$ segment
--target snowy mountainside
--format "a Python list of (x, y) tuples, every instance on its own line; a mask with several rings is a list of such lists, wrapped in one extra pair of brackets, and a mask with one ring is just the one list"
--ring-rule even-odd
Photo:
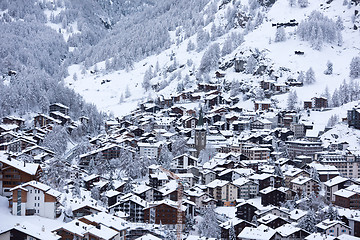
[[(84, 72), (82, 63), (68, 67), (70, 76), (65, 79), (66, 84), (84, 97), (86, 101), (93, 102), (102, 110), (111, 112), (115, 115), (122, 115), (131, 111), (137, 106), (138, 102), (161, 95), (166, 96), (176, 93), (178, 85), (186, 80), (185, 89), (194, 88), (199, 80), (198, 71), (202, 57), (211, 44), (218, 43), (222, 49), (228, 37), (235, 33), (244, 35), (244, 42), (229, 54), (218, 60), (223, 64), (244, 52), (257, 49), (264, 53), (264, 57), (272, 69), (289, 69), (289, 71), (282, 71), (278, 82), (283, 83), (290, 77), (296, 79), (300, 70), (306, 72), (311, 66), (315, 72), (316, 80), (314, 84), (301, 87), (291, 87), (290, 91), (296, 91), (299, 98), (298, 107), (301, 107), (303, 101), (322, 94), (327, 86), (331, 94), (344, 80), (349, 81), (349, 66), (351, 59), (359, 54), (360, 44), (357, 40), (359, 36), (359, 30), (353, 30), (353, 19), (354, 12), (360, 6), (344, 7), (342, 1), (332, 1), (329, 5), (321, 0), (312, 0), (307, 8), (302, 8), (298, 6), (290, 7), (288, 0), (278, 0), (269, 9), (258, 5), (255, 14), (247, 2), (234, 5), (228, 1), (212, 1), (205, 7), (204, 12), (211, 7), (214, 15), (204, 15), (204, 30), (210, 33), (213, 25), (225, 28), (229, 25), (229, 16), (234, 8), (244, 16), (254, 20), (259, 11), (263, 16), (263, 23), (250, 30), (246, 27), (235, 26), (209, 41), (206, 48), (200, 51), (187, 51), (189, 42), (197, 43), (196, 34), (184, 40), (183, 29), (180, 25), (175, 31), (169, 31), (172, 45), (166, 50), (134, 63), (132, 70), (106, 71), (106, 61), (99, 62), (88, 70)], [(314, 9), (335, 21), (339, 15), (343, 20), (345, 28), (342, 32), (343, 40), (342, 47), (336, 44), (324, 43), (321, 50), (314, 50), (309, 42), (301, 41), (296, 35), (296, 27), (285, 27), (286, 40), (282, 42), (274, 42), (276, 27), (272, 27), (272, 23), (287, 22), (294, 18), (299, 23), (307, 18)], [(268, 77), (235, 72), (233, 67), (224, 70), (226, 81), (240, 80), (247, 83), (251, 88), (259, 87), (259, 82)], [(144, 75), (151, 67), (153, 74), (151, 81), (151, 85), (162, 84), (166, 87), (158, 92), (153, 90), (145, 91), (142, 87)], [(282, 94), (271, 97), (278, 106), (285, 109), (288, 94)], [(213, 69), (209, 74), (202, 76), (203, 80), (213, 82), (224, 81), (215, 78), (214, 72), (218, 69)], [(326, 64), (329, 60), (333, 63), (334, 71), (332, 75), (325, 75)], [(252, 99), (246, 99), (238, 104), (253, 111)], [(121, 95), (125, 95), (127, 87), (131, 95), (120, 102)], [(302, 51), (305, 55), (296, 55), (294, 51)], [(94, 75), (89, 71), (97, 68), (98, 70)], [(321, 120), (322, 113), (318, 113)], [(319, 125), (324, 125), (323, 120)], [(250, 5), (255, 1), (249, 1)]]

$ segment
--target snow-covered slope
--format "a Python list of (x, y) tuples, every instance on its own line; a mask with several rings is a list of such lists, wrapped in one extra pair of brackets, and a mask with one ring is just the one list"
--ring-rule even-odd
[[(223, 62), (235, 56), (239, 56), (239, 52), (244, 49), (254, 49), (265, 50), (266, 56), (273, 64), (274, 69), (281, 67), (289, 68), (291, 72), (279, 79), (284, 82), (288, 76), (296, 79), (299, 71), (307, 71), (311, 66), (314, 70), (317, 80), (315, 84), (291, 89), (296, 90), (300, 103), (314, 96), (318, 96), (323, 93), (327, 85), (331, 94), (345, 79), (349, 82), (349, 65), (352, 58), (360, 53), (359, 30), (353, 30), (352, 18), (355, 9), (359, 9), (359, 6), (348, 7), (342, 5), (342, 1), (334, 1), (328, 4), (321, 0), (312, 0), (307, 8), (293, 7), (289, 6), (288, 0), (278, 0), (265, 14), (263, 23), (245, 36), (245, 42), (230, 54), (221, 60)], [(139, 101), (145, 100), (150, 96), (154, 97), (158, 95), (169, 95), (176, 92), (177, 84), (190, 72), (198, 69), (204, 51), (186, 51), (189, 40), (196, 43), (195, 35), (177, 45), (174, 31), (170, 33), (174, 41), (169, 49), (158, 54), (154, 55), (134, 64), (134, 69), (127, 71), (105, 72), (105, 62), (100, 62), (95, 66), (100, 70), (92, 75), (88, 69), (84, 74), (82, 65), (74, 65), (69, 68), (70, 75), (65, 81), (67, 85), (83, 96), (86, 100), (95, 104), (103, 111), (110, 112), (116, 115), (122, 115), (129, 112), (135, 108)], [(302, 41), (296, 36), (296, 27), (285, 28), (287, 40), (283, 42), (274, 42), (276, 27), (272, 27), (272, 23), (285, 22), (295, 18), (298, 23), (305, 19), (314, 10), (319, 11), (335, 21), (338, 15), (342, 17), (345, 28), (343, 32), (343, 46), (325, 43), (320, 51), (311, 48), (310, 43)], [(152, 65), (153, 72), (158, 61), (160, 69), (151, 81), (152, 84), (160, 83), (165, 79), (170, 85), (156, 94), (153, 90), (146, 92), (141, 85), (145, 72)], [(225, 71), (227, 81), (244, 79), (251, 85), (258, 85), (258, 81), (265, 78), (241, 73), (235, 73), (232, 67)], [(203, 28), (210, 32), (213, 21), (218, 26), (225, 25), (228, 4), (216, 12), (214, 20)], [(245, 30), (241, 28), (234, 28), (214, 41), (219, 43), (221, 47), (228, 36), (234, 32), (239, 33)], [(287, 93), (273, 97), (279, 101), (278, 107), (286, 108)], [(325, 75), (326, 64), (329, 59), (334, 65), (334, 73), (330, 75)], [(173, 72), (165, 75), (165, 70), (174, 63), (174, 58), (179, 67)], [(125, 93), (127, 86), (132, 94), (120, 104), (120, 96)], [(196, 78), (194, 73), (189, 79), (195, 86)], [(294, 55), (296, 50), (303, 51), (305, 55)], [(211, 71), (210, 75), (213, 81), (217, 81), (213, 76), (215, 71)], [(251, 104), (246, 104), (245, 107), (251, 108)], [(73, 79), (76, 72), (77, 81)], [(247, 9), (240, 5), (239, 8)], [(219, 6), (222, 1), (218, 1)]]

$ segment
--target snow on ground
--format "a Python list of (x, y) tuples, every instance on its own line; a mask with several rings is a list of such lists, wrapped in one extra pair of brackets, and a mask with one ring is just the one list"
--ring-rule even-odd
[[(352, 58), (359, 55), (360, 51), (360, 44), (358, 31), (352, 29), (351, 17), (354, 11), (355, 7), (349, 9), (342, 5), (342, 1), (333, 1), (330, 5), (326, 4), (321, 0), (311, 0), (308, 8), (290, 7), (287, 0), (278, 0), (271, 9), (268, 14), (268, 22), (263, 23), (259, 28), (248, 34), (245, 38), (244, 46), (255, 47), (262, 49), (269, 49), (268, 55), (274, 62), (276, 68), (281, 66), (289, 68), (294, 72), (301, 71), (307, 71), (311, 66), (315, 72), (317, 83), (299, 88), (295, 88), (300, 102), (311, 99), (311, 97), (318, 96), (324, 92), (327, 85), (331, 94), (345, 79), (349, 82), (349, 66)], [(343, 19), (345, 28), (342, 32), (344, 44), (340, 47), (335, 44), (331, 44), (325, 43), (321, 51), (314, 50), (310, 47), (310, 43), (302, 41), (296, 38), (295, 27), (290, 27), (284, 28), (289, 38), (284, 42), (274, 42), (276, 27), (271, 27), (271, 23), (288, 22), (292, 19), (296, 19), (299, 23), (307, 17), (313, 10), (319, 10), (327, 16), (335, 21), (340, 12)], [(323, 74), (328, 60), (332, 62), (334, 67), (334, 71), (333, 75), (327, 75)], [(285, 107), (286, 105), (287, 94), (276, 97), (280, 102), (280, 106)], [(304, 56), (295, 55), (295, 50), (305, 52)], [(273, 42), (269, 45), (269, 39)], [(360, 8), (358, 5), (356, 9)], [(324, 7), (319, 6), (324, 5)]]
[[(292, 77), (297, 78), (297, 71), (307, 71), (310, 67), (314, 69), (317, 81), (314, 85), (290, 89), (296, 90), (299, 100), (300, 107), (304, 100), (308, 100), (323, 93), (327, 85), (331, 94), (345, 79), (349, 82), (349, 65), (352, 58), (360, 53), (359, 33), (352, 29), (351, 15), (353, 14), (355, 7), (349, 9), (342, 5), (342, 1), (334, 1), (328, 5), (321, 0), (312, 0), (308, 8), (290, 7), (287, 0), (278, 0), (267, 14), (264, 23), (252, 32), (245, 36), (245, 42), (229, 56), (229, 59), (240, 50), (249, 47), (267, 51), (267, 58), (274, 62), (274, 68), (285, 67), (291, 69)], [(65, 83), (83, 96), (86, 101), (93, 103), (102, 111), (119, 116), (126, 114), (135, 109), (140, 101), (146, 100), (149, 96), (154, 97), (158, 95), (168, 96), (176, 92), (176, 88), (179, 81), (175, 79), (171, 81), (168, 87), (158, 93), (150, 92), (145, 92), (141, 85), (145, 71), (151, 66), (155, 69), (155, 65), (158, 61), (161, 70), (151, 82), (155, 84), (161, 82), (164, 78), (163, 70), (174, 62), (169, 59), (174, 55), (179, 66), (185, 65), (181, 68), (177, 69), (174, 73), (181, 72), (182, 78), (193, 70), (198, 68), (204, 51), (199, 53), (195, 51), (187, 52), (186, 48), (189, 40), (196, 43), (195, 35), (178, 45), (173, 44), (170, 49), (164, 51), (157, 55), (151, 56), (135, 64), (133, 70), (127, 71), (123, 70), (109, 73), (105, 72), (105, 63), (101, 62), (97, 64), (99, 72), (94, 74), (87, 70), (85, 74), (81, 74), (82, 66), (76, 65), (69, 67), (70, 76), (66, 78)], [(296, 19), (298, 23), (305, 19), (314, 9), (322, 11), (327, 16), (335, 20), (339, 12), (344, 20), (345, 29), (343, 35), (344, 44), (340, 47), (335, 44), (329, 44), (325, 43), (321, 51), (313, 50), (308, 42), (303, 42), (296, 38), (295, 27), (289, 27), (285, 29), (288, 36), (287, 42), (273, 42), (269, 43), (269, 39), (275, 39), (276, 28), (270, 24), (280, 22), (287, 22), (292, 19)], [(230, 81), (246, 79), (252, 85), (258, 85), (258, 81), (262, 79), (240, 73), (235, 73), (233, 67), (226, 71), (226, 79)], [(328, 118), (324, 113), (315, 113), (311, 113), (311, 119), (322, 128), (326, 125)], [(278, 107), (285, 108), (288, 94), (282, 94), (272, 97), (278, 101)], [(334, 74), (330, 75), (323, 75), (328, 59), (334, 63)], [(226, 8), (218, 12), (214, 21), (218, 24), (224, 21), (224, 15)], [(234, 29), (216, 40), (221, 46), (229, 34), (242, 31), (238, 29)], [(121, 94), (124, 94), (127, 86), (132, 94), (129, 98), (125, 98), (123, 103), (119, 104)], [(249, 110), (253, 110), (252, 100), (237, 104)], [(305, 51), (305, 55), (299, 56), (294, 54), (295, 50)], [(190, 66), (186, 65), (189, 59), (194, 63)], [(78, 81), (72, 80), (76, 72)], [(167, 73), (167, 81), (173, 73)], [(190, 80), (195, 82), (195, 76), (191, 76)], [(326, 113), (334, 114), (338, 109)], [(104, 84), (103, 80), (110, 80)], [(210, 28), (212, 23), (205, 27)], [(286, 76), (279, 80), (284, 81)]]
[(236, 214), (236, 207), (217, 207), (216, 209), (215, 207), (215, 212), (221, 215), (226, 216), (231, 219), (235, 218)]
[(32, 230), (36, 231), (41, 232), (42, 230), (43, 225), (46, 231), (50, 231), (55, 229), (61, 226), (63, 223), (60, 219), (54, 220), (37, 216), (15, 216), (10, 213), (10, 209), (8, 207), (8, 201), (6, 197), (4, 197), (0, 196), (0, 232), (1, 232), (5, 231), (14, 226), (18, 223), (20, 224), (25, 223), (29, 223), (33, 225), (35, 229)]

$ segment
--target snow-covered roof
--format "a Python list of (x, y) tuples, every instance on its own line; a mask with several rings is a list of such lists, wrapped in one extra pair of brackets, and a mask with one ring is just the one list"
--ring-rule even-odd
[(147, 234), (146, 234), (138, 238), (134, 239), (135, 240), (161, 240), (161, 238), (159, 238), (149, 233)]
[(342, 189), (337, 191), (333, 194), (336, 196), (345, 197), (343, 198), (348, 198), (353, 196), (358, 193), (344, 189)]
[(256, 228), (249, 227), (245, 227), (237, 237), (241, 239), (245, 239), (262, 240), (268, 240), (272, 238), (275, 234), (277, 232), (273, 229), (267, 226), (262, 224)]
[(35, 163), (25, 163), (25, 162), (14, 159), (8, 160), (6, 154), (5, 156), (4, 152), (0, 152), (0, 162), (4, 163), (17, 169), (28, 174), (32, 175), (36, 175), (37, 170), (39, 169), (40, 165)]
[(0, 235), (14, 229), (25, 234), (30, 236), (35, 239), (44, 240), (56, 240), (61, 239), (61, 236), (60, 236), (55, 233), (54, 233), (41, 229), (37, 226), (28, 222), (17, 223), (14, 227), (11, 227), (5, 230), (0, 232)]
[(0, 124), (0, 128), (4, 130), (5, 131), (11, 131), (17, 129), (19, 126), (15, 124)]
[(291, 211), (290, 214), (290, 219), (297, 221), (301, 218), (305, 216), (307, 213), (308, 212), (303, 210), (297, 209), (295, 209)]
[[(162, 204), (164, 204), (174, 208), (177, 208), (178, 207), (178, 203), (175, 201), (173, 201), (169, 199), (164, 199), (160, 201), (156, 201), (149, 203), (149, 206), (144, 209), (149, 208), (150, 208), (158, 206)], [(182, 211), (186, 211), (187, 207), (183, 205), (182, 204), (181, 209)]]
[(291, 181), (291, 183), (299, 185), (302, 185), (312, 180), (312, 178), (303, 176), (300, 176), (296, 178)]
[[(311, 234), (306, 237), (305, 236), (305, 240), (334, 240), (336, 237), (328, 235), (321, 233), (313, 233)], [(350, 235), (345, 235), (348, 236)]]
[(220, 227), (226, 229), (230, 229), (231, 225), (235, 226), (243, 222), (246, 222), (248, 224), (252, 224), (242, 219), (236, 218), (237, 217), (233, 218), (221, 224), (220, 223)]
[(127, 221), (124, 220), (119, 217), (103, 212), (100, 212), (96, 214), (87, 215), (81, 218), (84, 219), (85, 219), (91, 222), (94, 222), (100, 224), (100, 223), (108, 227), (121, 231), (128, 228), (128, 224)]
[(321, 228), (319, 229), (325, 230), (330, 228), (338, 224), (343, 226), (344, 227), (351, 228), (344, 223), (344, 222), (336, 220), (325, 219), (325, 220), (317, 224), (316, 223), (316, 227)]
[(94, 227), (89, 228), (87, 232), (92, 235), (99, 237), (100, 239), (109, 240), (114, 238), (118, 233), (118, 232), (108, 227), (101, 224), (97, 226), (100, 228)]
[(337, 185), (346, 181), (350, 179), (348, 179), (340, 176), (337, 176), (329, 180), (324, 183), (325, 186), (330, 187)]
[(242, 185), (250, 183), (254, 184), (258, 184), (252, 181), (247, 178), (243, 177), (242, 177), (240, 178), (239, 178), (234, 181), (233, 180), (233, 184), (239, 186), (244, 186)]
[(285, 238), (288, 237), (292, 237), (289, 235), (291, 235), (297, 232), (303, 230), (301, 231), (306, 231), (302, 229), (294, 226), (295, 225), (289, 224), (284, 224), (284, 225), (277, 228), (274, 230), (277, 232), (283, 237)]
[(132, 191), (133, 193), (138, 194), (142, 194), (142, 193), (147, 191), (153, 188), (149, 187), (151, 186), (147, 186), (143, 184), (141, 185), (137, 185)]
[(229, 183), (229, 181), (216, 179), (215, 180), (206, 185), (209, 188), (213, 188), (220, 187), (224, 186)]

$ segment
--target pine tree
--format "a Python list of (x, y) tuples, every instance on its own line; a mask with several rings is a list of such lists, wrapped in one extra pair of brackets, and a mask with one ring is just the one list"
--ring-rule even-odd
[(245, 71), (248, 74), (253, 74), (255, 71), (257, 65), (257, 61), (253, 55), (251, 55), (248, 59), (246, 64)]
[(259, 226), (259, 223), (258, 223), (256, 215), (254, 215), (252, 219), (251, 223), (255, 225), (256, 227)]
[(203, 236), (207, 238), (219, 238), (220, 236), (220, 228), (218, 223), (217, 220), (216, 214), (213, 208), (209, 207), (210, 208), (206, 208), (203, 217), (203, 221), (200, 222), (198, 226), (200, 236)]
[(168, 147), (167, 144), (163, 144), (160, 151), (160, 155), (159, 157), (158, 164), (162, 166), (166, 169), (169, 169), (171, 165), (171, 161), (173, 160), (173, 156), (171, 152), (170, 152)]
[(327, 68), (324, 72), (325, 75), (332, 75), (333, 71), (333, 63), (329, 61), (328, 61), (326, 65), (327, 67)]
[(339, 220), (340, 218), (338, 214), (337, 209), (333, 207), (332, 203), (330, 203), (330, 205), (328, 207), (327, 211), (325, 215), (325, 217), (331, 220)]
[(296, 0), (289, 0), (289, 4), (291, 8), (292, 7), (296, 6)]
[(360, 76), (360, 57), (353, 57), (351, 62), (350, 65), (350, 77), (353, 78), (359, 78)]
[(287, 101), (287, 106), (289, 110), (295, 110), (296, 108), (297, 102), (298, 104), (298, 99), (296, 91), (295, 90), (291, 92), (289, 92), (289, 93)]
[(126, 85), (125, 94), (125, 98), (129, 98), (131, 95), (128, 85)]
[(237, 239), (235, 230), (233, 224), (232, 222), (229, 230), (229, 240), (236, 240)]
[(331, 100), (333, 108), (334, 107), (339, 107), (340, 105), (340, 98), (339, 93), (337, 89), (335, 89), (332, 96)]
[(298, 0), (298, 5), (302, 8), (306, 8), (307, 7), (309, 3), (308, 0)]
[(316, 81), (315, 74), (312, 68), (310, 67), (306, 73), (305, 78), (305, 83), (309, 85), (315, 83)]
[(318, 223), (315, 217), (315, 213), (314, 211), (310, 209), (306, 215), (299, 221), (298, 227), (303, 229), (309, 232), (315, 232), (316, 230), (316, 226), (314, 226)]
[(231, 38), (229, 36), (225, 41), (222, 48), (221, 53), (222, 56), (224, 56), (231, 53), (233, 49), (232, 42)]
[(286, 35), (284, 27), (278, 27), (276, 31), (275, 40), (275, 42), (282, 42), (286, 40)]
[(300, 71), (299, 75), (298, 76), (297, 81), (303, 83), (305, 82), (305, 75), (303, 71)]
[(217, 43), (213, 43), (204, 54), (201, 60), (201, 62), (199, 68), (200, 72), (205, 73), (209, 72), (212, 69), (214, 69), (218, 67), (218, 61), (220, 57), (220, 53), (219, 44)]

